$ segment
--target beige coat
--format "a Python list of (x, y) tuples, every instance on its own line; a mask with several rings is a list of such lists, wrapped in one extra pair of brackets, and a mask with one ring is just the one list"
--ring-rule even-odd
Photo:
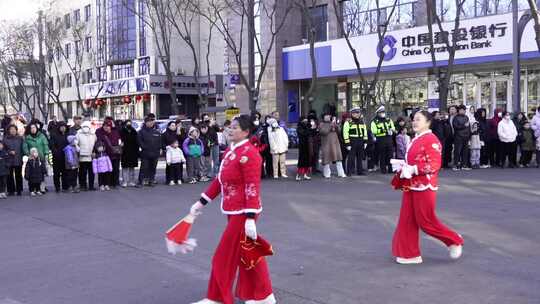
[(324, 165), (329, 164), (333, 162), (340, 161), (343, 159), (338, 135), (340, 131), (340, 127), (329, 122), (320, 122), (319, 129), (321, 138), (321, 142), (322, 164)]

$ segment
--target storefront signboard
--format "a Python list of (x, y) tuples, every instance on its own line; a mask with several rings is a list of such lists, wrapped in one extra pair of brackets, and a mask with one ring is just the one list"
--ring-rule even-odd
[[(435, 26), (433, 37), (430, 37), (427, 26), (423, 26), (393, 31), (387, 33), (383, 40), (379, 42), (378, 34), (351, 37), (350, 41), (359, 54), (358, 58), (364, 73), (371, 73), (375, 71), (380, 57), (383, 56), (382, 72), (410, 70), (432, 67), (432, 54), (434, 54), (438, 65), (443, 66), (447, 65), (448, 53), (445, 37), (451, 39), (455, 36), (457, 40), (455, 58), (455, 64), (473, 64), (511, 60), (513, 49), (512, 13), (462, 20), (457, 31), (454, 31), (454, 22), (442, 24), (442, 32)], [(355, 62), (345, 39), (337, 39), (316, 44), (317, 69), (320, 77), (334, 77), (357, 74)], [(311, 78), (311, 68), (308, 46), (301, 45), (283, 49), (284, 71), (284, 80), (305, 79)], [(534, 38), (533, 22), (531, 20), (525, 29), (522, 40), (522, 58), (540, 57)], [(429, 46), (432, 39), (434, 47)]]

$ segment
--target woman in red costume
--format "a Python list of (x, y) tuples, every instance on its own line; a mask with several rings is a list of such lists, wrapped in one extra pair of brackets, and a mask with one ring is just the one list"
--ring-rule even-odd
[(241, 241), (247, 237), (257, 240), (256, 220), (263, 209), (260, 200), (260, 185), (262, 160), (258, 150), (249, 141), (250, 132), (253, 126), (250, 118), (245, 114), (233, 120), (228, 137), (233, 145), (225, 151), (219, 174), (212, 182), (206, 191), (201, 194), (201, 198), (191, 208), (190, 213), (195, 216), (199, 215), (204, 206), (213, 200), (221, 193), (221, 209), (223, 214), (227, 215), (228, 223), (213, 257), (211, 274), (208, 287), (207, 298), (192, 304), (234, 304), (232, 289), (237, 273), (239, 273), (236, 288), (235, 296), (249, 304), (272, 304), (276, 303), (272, 288), (267, 264), (264, 258), (258, 262), (254, 268), (248, 270), (244, 267), (240, 267)]
[(403, 197), (399, 220), (393, 239), (392, 250), (398, 264), (417, 264), (422, 263), (422, 259), (419, 246), (419, 228), (427, 234), (443, 242), (449, 249), (450, 258), (457, 259), (461, 256), (462, 252), (463, 239), (460, 235), (450, 229), (440, 222), (435, 213), (436, 195), (438, 188), (438, 175), (441, 165), (441, 159), (442, 145), (430, 129), (432, 117), (428, 111), (418, 111), (414, 117), (413, 126), (416, 136), (409, 145), (406, 152), (405, 161), (392, 160), (393, 169), (397, 172), (392, 182), (394, 187), (403, 191)]

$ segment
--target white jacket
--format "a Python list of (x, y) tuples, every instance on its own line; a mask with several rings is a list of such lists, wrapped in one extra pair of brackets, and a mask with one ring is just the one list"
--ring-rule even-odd
[(87, 132), (83, 132), (87, 128), (82, 128), (77, 132), (76, 136), (78, 143), (80, 159), (81, 162), (92, 162), (92, 155), (93, 151), (97, 138), (95, 134), (91, 129)]
[(287, 152), (289, 143), (288, 136), (284, 129), (281, 127), (279, 127), (275, 129), (271, 127), (268, 127), (268, 135), (271, 153), (272, 154), (281, 154)]
[(510, 143), (515, 141), (518, 135), (517, 130), (512, 120), (503, 119), (499, 122), (498, 127), (498, 133), (500, 141), (506, 143)]
[(182, 151), (179, 147), (175, 148), (171, 146), (167, 146), (166, 149), (166, 163), (168, 164), (172, 164), (185, 163), (186, 161), (184, 155)]
[(539, 138), (540, 136), (540, 112), (537, 111), (531, 122), (531, 127), (533, 130), (536, 138)]

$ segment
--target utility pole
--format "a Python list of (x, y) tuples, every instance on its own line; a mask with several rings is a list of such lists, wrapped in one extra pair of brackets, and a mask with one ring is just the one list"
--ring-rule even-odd
[(520, 38), (521, 34), (520, 28), (518, 22), (518, 0), (512, 0), (512, 13), (513, 35), (513, 54), (512, 58), (513, 74), (513, 81), (512, 86), (513, 90), (512, 99), (512, 112), (517, 113), (521, 112), (521, 99), (520, 92), (521, 94), (520, 77), (520, 44), (521, 40)]
[(247, 11), (248, 43), (248, 84), (249, 108), (251, 113), (254, 113), (256, 110), (255, 77), (255, 11), (255, 0), (247, 0)]

